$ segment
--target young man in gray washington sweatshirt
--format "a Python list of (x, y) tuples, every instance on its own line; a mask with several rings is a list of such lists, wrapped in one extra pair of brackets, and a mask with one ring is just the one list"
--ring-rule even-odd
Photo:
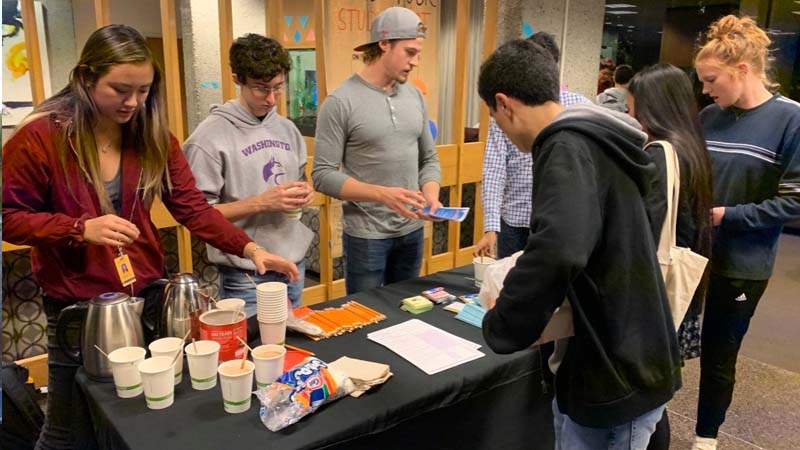
[(275, 40), (261, 35), (248, 34), (235, 40), (230, 49), (230, 60), (234, 81), (240, 88), (239, 97), (221, 105), (213, 105), (209, 116), (200, 124), (184, 144), (184, 152), (196, 178), (197, 186), (205, 193), (207, 198), (224, 216), (243, 229), (261, 247), (273, 254), (296, 263), (299, 271), (299, 280), (292, 282), (274, 271), (258, 276), (251, 262), (208, 246), (209, 260), (218, 266), (220, 273), (220, 296), (245, 299), (247, 315), (254, 315), (257, 309), (255, 289), (246, 275), (250, 275), (256, 282), (279, 281), (287, 283), (289, 298), (294, 306), (300, 306), (304, 277), (304, 258), (314, 233), (297, 219), (297, 210), (311, 203), (314, 194), (305, 177), (307, 151), (302, 135), (292, 122), (278, 114), (275, 107), (281, 100), (291, 62), (287, 51)]
[(343, 243), (346, 289), (349, 294), (418, 276), (422, 262), (423, 234), (421, 219), (428, 219), (418, 211), (428, 204), (434, 212), (441, 205), (438, 199), (441, 176), (438, 156), (429, 128), (426, 107), (421, 93), (407, 81), (411, 71), (418, 63), (426, 28), (414, 11), (400, 7), (391, 7), (379, 14), (372, 22), (371, 41), (354, 49), (364, 52), (365, 67), (345, 81), (324, 100), (318, 116), (312, 177), (316, 190), (343, 200)]

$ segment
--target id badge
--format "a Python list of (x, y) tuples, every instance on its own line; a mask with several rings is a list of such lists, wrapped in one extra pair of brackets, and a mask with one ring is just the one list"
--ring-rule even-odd
[(136, 282), (136, 278), (131, 263), (127, 254), (122, 254), (122, 255), (114, 259), (115, 266), (121, 283), (123, 287), (128, 286)]

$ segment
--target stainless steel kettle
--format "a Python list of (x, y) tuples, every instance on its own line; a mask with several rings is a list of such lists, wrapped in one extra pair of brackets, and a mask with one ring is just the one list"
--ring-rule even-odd
[[(146, 347), (141, 321), (144, 299), (136, 297), (131, 297), (123, 293), (110, 293), (100, 294), (87, 302), (80, 302), (63, 309), (59, 316), (56, 336), (58, 344), (67, 355), (77, 363), (82, 363), (88, 375), (94, 379), (107, 380), (112, 377), (110, 362), (94, 346), (96, 345), (107, 353), (126, 346)], [(80, 346), (78, 352), (68, 344), (67, 331), (70, 327), (69, 322), (82, 322), (80, 337)]]
[(191, 330), (190, 336), (199, 339), (199, 316), (208, 309), (207, 301), (197, 279), (191, 273), (178, 273), (169, 278), (164, 290), (161, 320), (160, 337), (183, 337)]

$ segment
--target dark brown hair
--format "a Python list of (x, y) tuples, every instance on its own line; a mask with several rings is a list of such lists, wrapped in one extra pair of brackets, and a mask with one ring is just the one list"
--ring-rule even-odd
[(246, 83), (247, 79), (269, 81), (280, 73), (288, 74), (292, 67), (292, 63), (288, 51), (283, 48), (279, 42), (274, 39), (258, 34), (250, 33), (236, 39), (231, 46), (229, 54), (229, 61), (232, 71), (238, 78), (241, 83)]

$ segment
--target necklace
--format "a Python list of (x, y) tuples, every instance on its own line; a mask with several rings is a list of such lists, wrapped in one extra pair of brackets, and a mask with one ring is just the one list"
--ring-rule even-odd
[(99, 148), (101, 153), (106, 154), (110, 151), (109, 150), (110, 146), (111, 148), (112, 142), (110, 139), (106, 144)]

